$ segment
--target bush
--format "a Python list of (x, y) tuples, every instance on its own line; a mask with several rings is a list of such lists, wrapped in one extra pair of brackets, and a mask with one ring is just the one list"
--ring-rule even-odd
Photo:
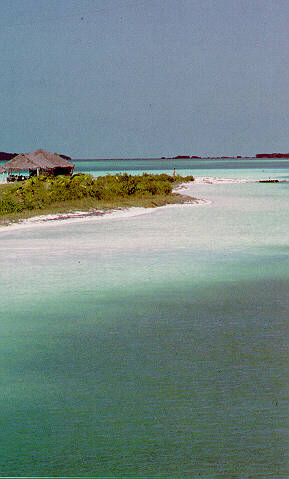
[(91, 198), (107, 200), (114, 199), (118, 197), (128, 197), (134, 195), (167, 195), (171, 193), (174, 183), (189, 181), (193, 181), (195, 177), (189, 176), (184, 178), (179, 175), (175, 177), (165, 174), (159, 174), (155, 175), (146, 173), (138, 176), (130, 175), (126, 173), (95, 178), (88, 174), (77, 173), (71, 177), (65, 176), (49, 177), (51, 176), (35, 176), (18, 184), (9, 185), (1, 190), (0, 201), (0, 214), (19, 212), (23, 210), (41, 209), (55, 202), (86, 198)]

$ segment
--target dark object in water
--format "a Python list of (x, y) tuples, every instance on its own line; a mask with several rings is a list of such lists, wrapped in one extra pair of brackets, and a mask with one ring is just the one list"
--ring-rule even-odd
[(266, 180), (259, 180), (260, 183), (279, 183), (279, 180), (277, 179), (270, 179)]

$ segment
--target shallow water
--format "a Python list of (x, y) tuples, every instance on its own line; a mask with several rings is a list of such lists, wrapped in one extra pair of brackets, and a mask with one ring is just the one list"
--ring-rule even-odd
[(119, 161), (113, 160), (105, 160), (75, 161), (75, 172), (88, 172), (95, 176), (99, 176), (107, 174), (115, 174), (119, 172), (129, 172), (132, 174), (140, 174), (147, 172), (156, 174), (165, 172), (172, 175), (174, 168), (177, 174), (184, 175), (193, 175), (197, 177), (222, 178), (234, 178), (240, 180), (254, 180), (274, 178), (284, 179), (288, 177), (289, 159), (283, 159), (274, 160), (270, 159), (262, 159), (262, 160), (251, 158), (251, 159), (201, 160), (146, 159), (142, 160), (123, 160)]
[[(249, 478), (262, 477), (287, 478), (289, 474), (288, 395), (288, 308), (289, 253), (288, 242), (288, 183), (273, 184), (216, 182), (212, 184), (201, 181), (188, 187), (184, 192), (210, 201), (208, 205), (159, 208), (138, 216), (107, 217), (4, 229), (0, 231), (1, 253), (1, 374), (2, 450), (0, 461), (2, 475), (57, 475), (68, 476)], [(263, 169), (222, 170), (218, 175), (217, 168), (210, 173), (203, 171), (201, 177), (258, 180)], [(289, 179), (286, 168), (265, 168), (268, 176)]]

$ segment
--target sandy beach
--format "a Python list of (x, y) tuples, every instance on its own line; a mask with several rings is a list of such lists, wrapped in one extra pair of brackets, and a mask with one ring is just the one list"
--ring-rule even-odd
[(152, 213), (157, 209), (187, 207), (185, 206), (193, 207), (206, 205), (210, 204), (210, 201), (191, 196), (190, 187), (195, 183), (193, 182), (177, 186), (172, 192), (183, 195), (182, 202), (168, 204), (163, 206), (159, 206), (146, 208), (142, 207), (121, 207), (116, 209), (106, 210), (98, 210), (94, 209), (89, 211), (76, 211), (65, 213), (33, 216), (29, 218), (19, 220), (18, 222), (13, 222), (0, 226), (0, 233), (8, 228), (9, 230), (27, 227), (38, 226), (44, 226), (48, 224), (52, 224), (56, 225), (64, 222), (66, 223), (85, 222), (98, 220), (127, 218)]

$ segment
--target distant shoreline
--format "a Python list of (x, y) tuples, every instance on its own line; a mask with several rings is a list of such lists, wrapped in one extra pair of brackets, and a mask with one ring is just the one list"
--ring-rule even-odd
[[(210, 157), (188, 158), (173, 158), (175, 157), (160, 158), (154, 157), (156, 158), (144, 158), (138, 157), (140, 158), (96, 158), (82, 159), (84, 158), (78, 159), (72, 159), (73, 162), (107, 161), (160, 161), (173, 160), (177, 161), (188, 160), (192, 161), (197, 160), (224, 160), (228, 159), (233, 160), (250, 159), (254, 160), (258, 160), (261, 158), (251, 157)], [(275, 159), (279, 159), (281, 158), (277, 158)]]
[[(127, 158), (73, 158), (66, 156), (70, 161), (77, 162), (98, 162), (105, 161), (103, 162), (112, 161), (122, 162), (127, 161), (160, 161), (164, 162), (173, 160), (177, 162), (182, 161), (188, 161), (192, 162), (197, 161), (203, 161), (218, 160), (222, 161), (229, 160), (237, 161), (242, 160), (253, 160), (257, 161), (268, 160), (289, 160), (289, 154), (283, 154), (278, 153), (274, 154), (258, 154), (254, 156), (205, 156), (207, 157), (195, 156), (179, 155), (172, 157), (141, 157), (133, 158), (135, 157)], [(1, 158), (1, 151), (0, 153), (0, 164), (8, 161), (6, 157)], [(2, 154), (9, 155), (9, 157), (13, 157), (13, 154), (9, 154), (2, 152)]]
[(181, 157), (183, 158), (171, 157), (163, 158), (165, 157), (141, 158), (142, 157), (137, 158), (87, 158), (89, 159), (82, 158), (72, 159), (73, 162), (97, 162), (106, 161), (104, 162), (111, 161), (163, 161), (164, 163), (169, 160), (173, 160), (177, 162), (182, 161), (189, 161), (193, 162), (195, 161), (218, 160), (222, 161), (227, 160), (232, 160), (236, 161), (243, 160), (253, 160), (258, 161), (271, 160), (285, 160), (289, 161), (289, 158), (285, 156), (283, 157), (272, 157), (268, 156), (256, 157), (257, 156), (251, 157), (237, 157), (207, 157), (189, 158)]

